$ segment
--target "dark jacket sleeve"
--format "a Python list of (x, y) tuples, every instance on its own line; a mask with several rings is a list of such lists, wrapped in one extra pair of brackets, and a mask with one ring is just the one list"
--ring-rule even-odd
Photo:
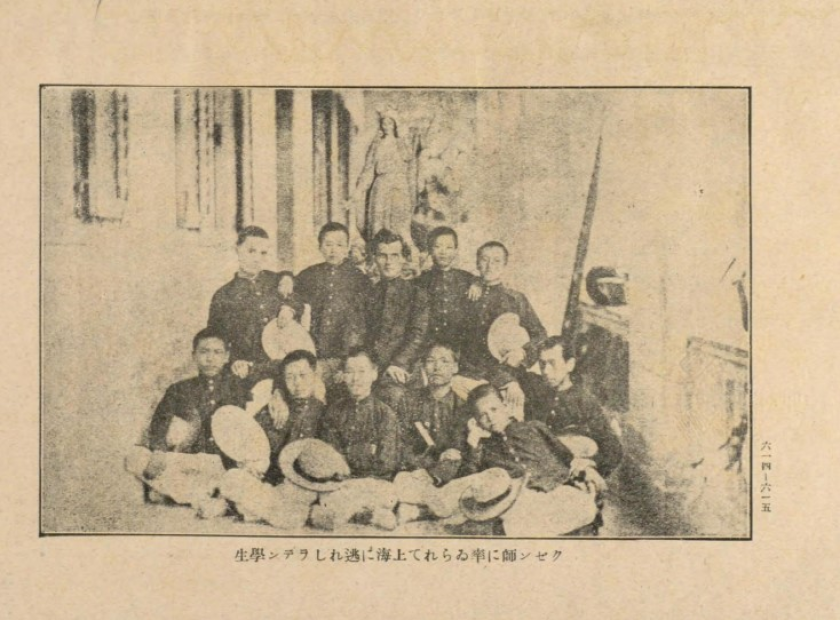
[(526, 355), (524, 366), (529, 368), (535, 364), (538, 356), (537, 351), (537, 347), (541, 341), (547, 337), (547, 332), (526, 296), (518, 291), (514, 296), (516, 301), (520, 318), (520, 324), (527, 332), (530, 338), (529, 342), (524, 347)]
[(399, 349), (389, 363), (410, 371), (412, 366), (419, 356), (425, 343), (429, 324), (429, 310), (428, 297), (426, 291), (413, 284), (413, 305), (409, 324), (406, 329), (403, 340)]
[(555, 454), (567, 468), (570, 464), (574, 457), (573, 453), (562, 443), (558, 439), (544, 423), (540, 422), (533, 422), (534, 426), (538, 429), (540, 433), (545, 439)]
[(378, 403), (378, 411), (379, 425), (377, 442), (378, 446), (377, 458), (372, 471), (373, 475), (391, 478), (399, 468), (400, 446), (400, 433), (397, 415), (391, 408), (383, 403)]
[(344, 351), (348, 352), (352, 349), (364, 345), (367, 333), (367, 328), (364, 310), (364, 302), (361, 303), (352, 308), (348, 308), (344, 319), (346, 325), (343, 332), (344, 346)]
[(255, 421), (258, 423), (265, 433), (269, 441), (271, 457), (273, 462), (275, 456), (279, 453), (280, 448), (284, 441), (285, 436), (284, 429), (278, 429), (275, 425), (267, 406), (254, 416)]
[(337, 404), (327, 408), (323, 415), (322, 415), (318, 424), (317, 438), (331, 445), (340, 452), (342, 451), (340, 436), (338, 430), (338, 423)]
[(598, 452), (594, 460), (601, 475), (606, 477), (615, 469), (622, 459), (623, 451), (620, 439), (613, 428), (607, 415), (593, 397), (588, 403), (587, 410), (589, 436), (598, 446)]
[(465, 449), (463, 453), (463, 458), (461, 470), (458, 475), (464, 476), (480, 472), (484, 469), (484, 441), (482, 438), (475, 449), (465, 442)]
[(304, 303), (311, 305), (314, 294), (312, 273), (309, 267), (300, 272), (293, 280), (293, 286), (294, 294)]
[(400, 468), (409, 471), (420, 469), (428, 469), (436, 463), (435, 451), (433, 447), (427, 447), (416, 427), (415, 422), (420, 419), (420, 411), (421, 403), (410, 395), (402, 402), (403, 412), (398, 418), (401, 422), (399, 426), (400, 432)]
[(222, 289), (218, 289), (211, 299), (207, 324), (207, 326), (220, 331), (227, 337), (226, 315), (223, 300), (223, 294)]
[(513, 369), (504, 364), (499, 363), (487, 369), (486, 373), (486, 378), (488, 382), (497, 388), (501, 388), (510, 383), (517, 380)]
[(178, 407), (178, 398), (175, 386), (170, 386), (166, 391), (162, 399), (156, 408), (151, 420), (148, 433), (148, 447), (152, 450), (156, 450), (163, 451), (167, 450), (166, 437), (171, 421)]

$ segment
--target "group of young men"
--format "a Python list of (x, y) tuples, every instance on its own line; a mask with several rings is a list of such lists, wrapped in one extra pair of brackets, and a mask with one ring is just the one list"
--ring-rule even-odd
[[(192, 349), (199, 376), (171, 385), (154, 413), (148, 430), (148, 448), (153, 451), (220, 454), (228, 469), (238, 466), (216, 446), (210, 421), (215, 411), (224, 406), (247, 407), (254, 385), (271, 380), (272, 398), (253, 415), (270, 442), (271, 464), (262, 477), (267, 484), (282, 484), (284, 473), (279, 465), (281, 451), (293, 441), (316, 438), (331, 446), (346, 459), (351, 478), (392, 481), (408, 495), (417, 495), (419, 482), (424, 489), (413, 503), (433, 506), (436, 490), (450, 489), (458, 499), (479, 487), (477, 475), (490, 470), (520, 482), (516, 504), (542, 503), (549, 512), (563, 510), (571, 486), (598, 507), (605, 479), (622, 458), (618, 434), (595, 399), (573, 381), (574, 346), (561, 336), (549, 336), (525, 295), (502, 283), (509, 257), (507, 248), (497, 240), (484, 243), (476, 253), (479, 277), (456, 267), (459, 235), (450, 227), (435, 228), (428, 239), (432, 267), (415, 277), (407, 268), (410, 250), (406, 241), (392, 231), (381, 229), (369, 243), (373, 270), (349, 258), (350, 238), (347, 227), (333, 221), (322, 228), (317, 239), (324, 261), (295, 274), (263, 269), (271, 253), (268, 233), (257, 227), (243, 228), (236, 243), (240, 271), (212, 297), (207, 327), (195, 336)], [(310, 344), (281, 347), (283, 359), (273, 359), (265, 331), (274, 322), (304, 324)], [(499, 347), (487, 341), (495, 322), (511, 314), (518, 318), (519, 339), (513, 346)]]

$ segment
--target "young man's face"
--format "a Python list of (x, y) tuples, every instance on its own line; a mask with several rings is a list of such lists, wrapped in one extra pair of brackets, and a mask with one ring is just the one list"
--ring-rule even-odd
[(482, 250), (478, 257), (477, 266), (483, 280), (488, 283), (495, 283), (500, 281), (505, 270), (507, 260), (503, 249), (499, 247), (490, 247)]
[(377, 371), (373, 364), (367, 357), (362, 355), (360, 356), (348, 358), (345, 363), (344, 372), (344, 381), (351, 395), (354, 399), (359, 400), (366, 397), (370, 394), (372, 385), (377, 377)]
[(229, 352), (223, 341), (217, 338), (205, 338), (199, 341), (193, 353), (194, 360), (201, 374), (205, 376), (212, 377), (218, 375), (229, 360)]
[(282, 305), (279, 310), (276, 321), (279, 328), (281, 329), (290, 325), (295, 321), (295, 314), (294, 309), (287, 305)]
[(570, 383), (570, 374), (573, 370), (575, 365), (575, 358), (565, 360), (563, 354), (563, 347), (559, 345), (548, 349), (541, 351), (539, 358), (539, 364), (540, 370), (546, 381), (553, 388), (558, 389), (564, 387)]
[(401, 276), (405, 259), (402, 252), (402, 243), (398, 241), (391, 243), (382, 243), (378, 244), (376, 251), (375, 259), (381, 275), (386, 279), (393, 279)]
[(454, 237), (450, 235), (445, 234), (437, 237), (434, 242), (431, 248), (431, 254), (435, 265), (441, 269), (447, 269), (452, 266), (457, 257), (458, 253), (457, 245)]
[(284, 371), (284, 377), (287, 389), (293, 399), (306, 399), (313, 395), (315, 376), (315, 372), (306, 360), (298, 360), (285, 366)]
[(453, 377), (458, 371), (458, 365), (452, 352), (447, 347), (435, 347), (430, 349), (424, 361), (424, 367), (430, 386), (435, 388), (445, 386), (450, 384)]
[(485, 430), (500, 433), (504, 431), (511, 421), (512, 417), (507, 407), (496, 394), (491, 393), (476, 402), (476, 420), (481, 427)]
[(258, 274), (263, 270), (269, 255), (270, 243), (268, 239), (257, 237), (247, 237), (237, 248), (237, 253), (239, 261), (239, 268), (242, 273), (249, 276), (254, 276)]
[(320, 250), (326, 262), (333, 265), (339, 265), (348, 257), (348, 237), (342, 230), (328, 232), (325, 234), (320, 245)]

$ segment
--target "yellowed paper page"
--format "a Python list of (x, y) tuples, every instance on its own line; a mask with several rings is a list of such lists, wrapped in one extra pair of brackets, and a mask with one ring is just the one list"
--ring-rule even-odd
[(838, 601), (831, 587), (838, 547), (829, 481), (833, 462), (833, 240), (837, 219), (831, 210), (837, 15), (829, 3), (783, 3), (771, 7), (529, 3), (157, 3), (102, 1), (5, 6), (4, 241), (8, 287), (6, 383), (3, 601), (9, 617), (121, 617), (274, 614), (308, 617), (547, 616), (832, 618)]

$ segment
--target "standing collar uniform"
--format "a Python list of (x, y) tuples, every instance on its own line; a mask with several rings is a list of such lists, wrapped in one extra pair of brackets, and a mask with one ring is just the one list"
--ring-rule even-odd
[(427, 294), (411, 280), (396, 278), (389, 280), (384, 279), (377, 283), (367, 308), (368, 328), (368, 345), (377, 364), (382, 370), (394, 364), (410, 372), (426, 341), (429, 320)]
[(421, 274), (416, 280), (417, 285), (426, 291), (429, 303), (429, 336), (431, 340), (445, 343), (460, 351), (467, 328), (470, 314), (470, 305), (468, 294), (471, 285), (478, 279), (463, 269), (451, 268), (445, 271), (436, 266)]
[(240, 379), (226, 370), (212, 378), (201, 375), (173, 384), (166, 391), (152, 417), (148, 433), (148, 445), (153, 450), (167, 450), (166, 435), (173, 417), (179, 417), (188, 423), (199, 427), (198, 435), (192, 446), (188, 447), (184, 452), (220, 454), (211, 434), (210, 420), (213, 413), (221, 406), (230, 405), (244, 407), (247, 396), (247, 390)]
[(565, 433), (583, 435), (592, 439), (598, 446), (598, 452), (594, 459), (600, 474), (605, 477), (617, 466), (622, 457), (622, 446), (619, 438), (596, 398), (580, 385), (576, 383), (566, 390), (558, 391), (547, 384), (543, 378), (534, 376), (532, 380), (534, 385), (523, 384), (526, 395), (526, 404), (525, 411), (526, 419), (542, 421), (556, 435)]
[(218, 330), (227, 338), (231, 348), (231, 361), (244, 360), (254, 362), (261, 362), (268, 359), (262, 347), (262, 331), (266, 324), (277, 316), (281, 300), (278, 290), (279, 278), (277, 273), (262, 270), (255, 278), (247, 278), (237, 273), (232, 280), (219, 289), (214, 295), (211, 302), (208, 321), (208, 326)]
[(369, 279), (347, 259), (339, 265), (335, 266), (325, 262), (304, 269), (295, 279), (295, 292), (304, 303), (308, 303), (311, 308), (311, 334), (315, 342), (319, 358), (337, 358), (346, 355), (349, 349), (363, 344), (365, 335), (364, 308), (371, 286)]
[(480, 440), (478, 448), (469, 451), (467, 471), (481, 471), (494, 467), (500, 467), (508, 471), (512, 477), (517, 478), (530, 473), (528, 488), (540, 491), (549, 492), (567, 481), (573, 456), (571, 452), (557, 440), (545, 424), (535, 421), (512, 421), (503, 433), (493, 433), (491, 437)]
[(348, 398), (341, 400), (330, 405), (322, 419), (319, 432), (319, 438), (333, 445), (347, 460), (353, 477), (377, 477), (390, 479), (397, 472), (399, 455), (399, 426), (396, 414), (390, 407), (371, 395), (359, 401)]
[[(440, 454), (449, 449), (455, 449), (463, 454), (466, 450), (467, 424), (469, 417), (466, 412), (464, 401), (451, 391), (441, 399), (436, 399), (429, 388), (407, 394), (404, 404), (404, 408), (402, 449), (403, 455), (402, 460), (404, 469), (425, 469), (435, 478), (445, 483), (457, 475), (459, 467), (447, 466), (439, 462)], [(433, 442), (430, 446), (417, 427), (419, 423)]]
[(530, 340), (525, 346), (526, 359), (523, 365), (526, 369), (533, 365), (537, 358), (536, 345), (548, 335), (545, 328), (525, 295), (501, 284), (485, 285), (481, 297), (471, 305), (468, 334), (465, 339), (462, 351), (461, 364), (466, 374), (487, 380), (499, 388), (514, 379), (512, 370), (495, 359), (488, 349), (487, 338), (491, 325), (501, 315), (509, 312), (517, 314), (520, 319), (520, 324), (528, 333)]

